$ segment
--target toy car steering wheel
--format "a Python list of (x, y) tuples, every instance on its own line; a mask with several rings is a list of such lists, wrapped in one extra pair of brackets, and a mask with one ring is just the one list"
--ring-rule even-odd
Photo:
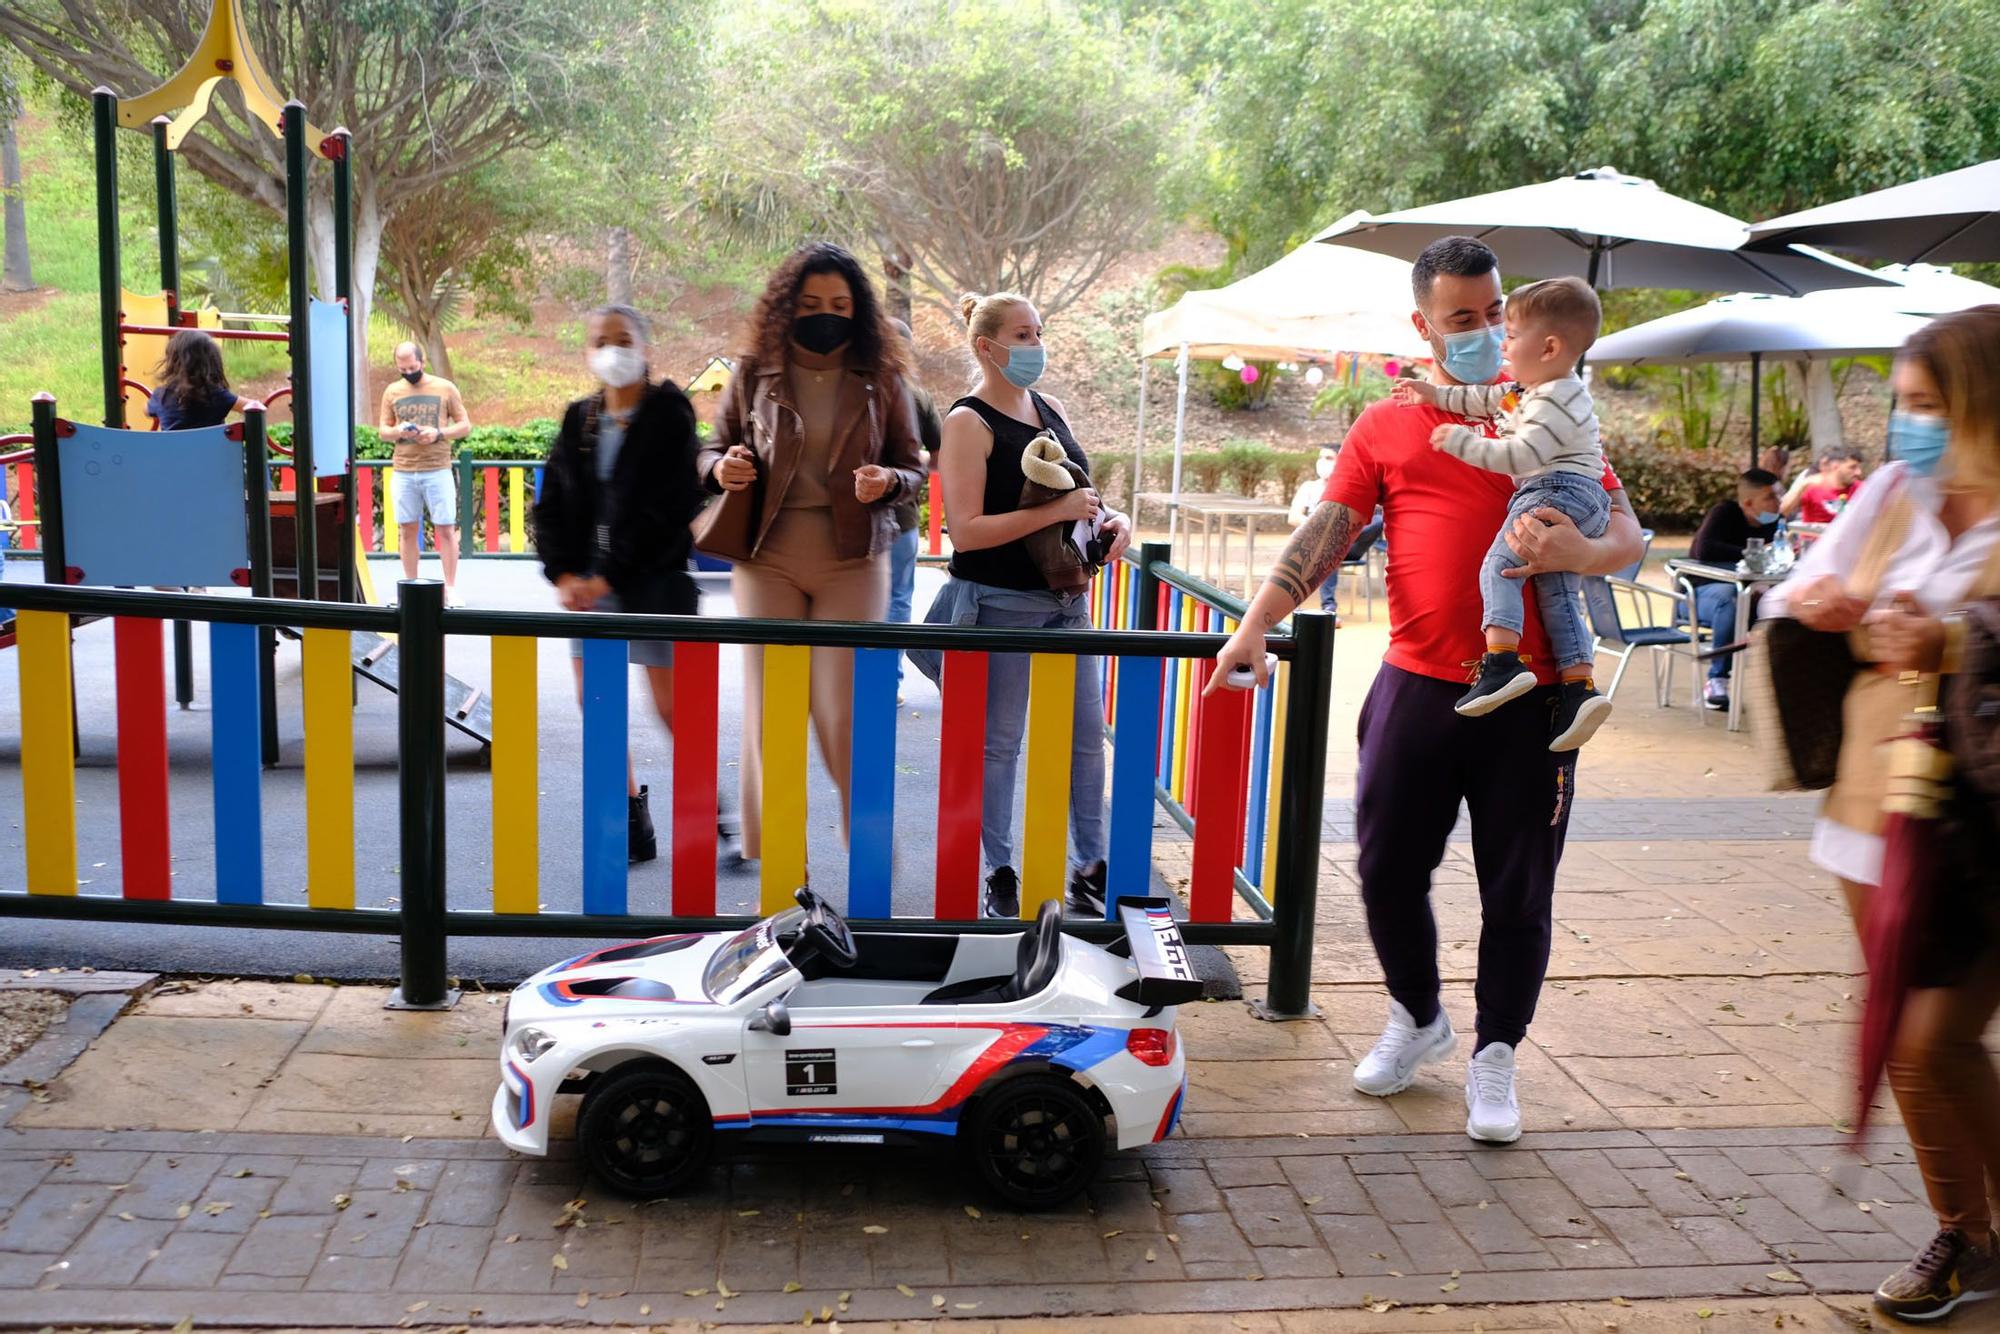
[(858, 948), (851, 929), (843, 916), (808, 888), (802, 887), (796, 891), (796, 900), (807, 913), (799, 931), (802, 942), (833, 969), (842, 970), (854, 967), (858, 961)]

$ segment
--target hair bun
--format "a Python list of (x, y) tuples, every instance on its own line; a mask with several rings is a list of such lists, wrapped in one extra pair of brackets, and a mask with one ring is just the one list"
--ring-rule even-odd
[(969, 325), (976, 310), (983, 299), (979, 294), (971, 293), (966, 293), (961, 296), (958, 303), (962, 319)]

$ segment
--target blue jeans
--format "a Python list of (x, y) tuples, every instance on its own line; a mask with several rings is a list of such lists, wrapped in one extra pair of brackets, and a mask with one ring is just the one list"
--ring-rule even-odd
[[(1031, 663), (1028, 654), (989, 654), (984, 779), (982, 798), (982, 844), (988, 868), (1014, 867), (1013, 806), (1027, 715)], [(1073, 863), (1081, 866), (1107, 857), (1103, 713), (1099, 661), (1094, 657), (1077, 657), (1070, 779), (1071, 854)], [(1049, 591), (1025, 592), (977, 585), (977, 625), (1020, 628), (1088, 628), (1088, 601), (1084, 594), (1064, 596)]]
[[(899, 533), (890, 549), (890, 592), (887, 622), (906, 624), (911, 622), (916, 567), (921, 535), (915, 527)], [(898, 681), (902, 676), (902, 661), (898, 658)]]
[[(1739, 585), (1728, 582), (1717, 582), (1698, 586), (1693, 590), (1697, 623), (1712, 630), (1712, 647), (1720, 647), (1734, 640), (1739, 592)], [(1726, 679), (1730, 677), (1735, 655), (1710, 658), (1707, 673), (1710, 679)]]
[[(1545, 473), (1521, 479), (1510, 503), (1507, 518), (1488, 552), (1480, 573), (1483, 612), (1482, 628), (1495, 627), (1521, 634), (1526, 619), (1520, 581), (1506, 578), (1502, 572), (1525, 564), (1507, 546), (1506, 537), (1518, 517), (1542, 507), (1555, 508), (1572, 519), (1585, 537), (1596, 538), (1606, 532), (1610, 510), (1609, 496), (1599, 480), (1566, 473)], [(1567, 571), (1534, 575), (1537, 605), (1558, 670), (1590, 664), (1592, 657), (1591, 642), (1579, 604), (1580, 576)]]

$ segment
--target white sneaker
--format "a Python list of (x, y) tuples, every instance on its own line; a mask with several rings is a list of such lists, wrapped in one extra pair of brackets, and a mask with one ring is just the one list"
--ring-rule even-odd
[(445, 606), (454, 608), (461, 607), (465, 604), (462, 598), (454, 586), (446, 585), (443, 600)]
[(1448, 1018), (1441, 1006), (1436, 1020), (1422, 1027), (1417, 1026), (1407, 1008), (1391, 1000), (1388, 1024), (1376, 1045), (1356, 1067), (1353, 1082), (1358, 1091), (1377, 1097), (1386, 1097), (1402, 1092), (1411, 1085), (1419, 1067), (1446, 1059), (1455, 1048), (1456, 1036)]
[(1523, 1132), (1515, 1088), (1516, 1061), (1514, 1048), (1508, 1044), (1492, 1043), (1481, 1050), (1468, 1062), (1466, 1096), (1469, 1113), (1466, 1131), (1470, 1137), (1483, 1142), (1503, 1144), (1517, 1141)]

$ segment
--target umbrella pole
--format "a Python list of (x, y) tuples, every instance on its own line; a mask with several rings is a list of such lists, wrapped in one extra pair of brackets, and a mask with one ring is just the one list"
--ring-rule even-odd
[(1761, 353), (1753, 352), (1750, 358), (1752, 389), (1750, 412), (1750, 456), (1749, 467), (1754, 469), (1758, 466), (1760, 425)]
[(1170, 552), (1177, 533), (1185, 436), (1185, 419), (1188, 387), (1189, 347), (1185, 342), (1179, 348), (1177, 359), (1177, 398), (1173, 464), (1169, 506), (1169, 542)]
[(1150, 362), (1142, 355), (1140, 361), (1141, 381), (1138, 408), (1130, 500), (1133, 518), (1136, 524), (1139, 508), (1139, 496), (1142, 480), (1142, 472)]

